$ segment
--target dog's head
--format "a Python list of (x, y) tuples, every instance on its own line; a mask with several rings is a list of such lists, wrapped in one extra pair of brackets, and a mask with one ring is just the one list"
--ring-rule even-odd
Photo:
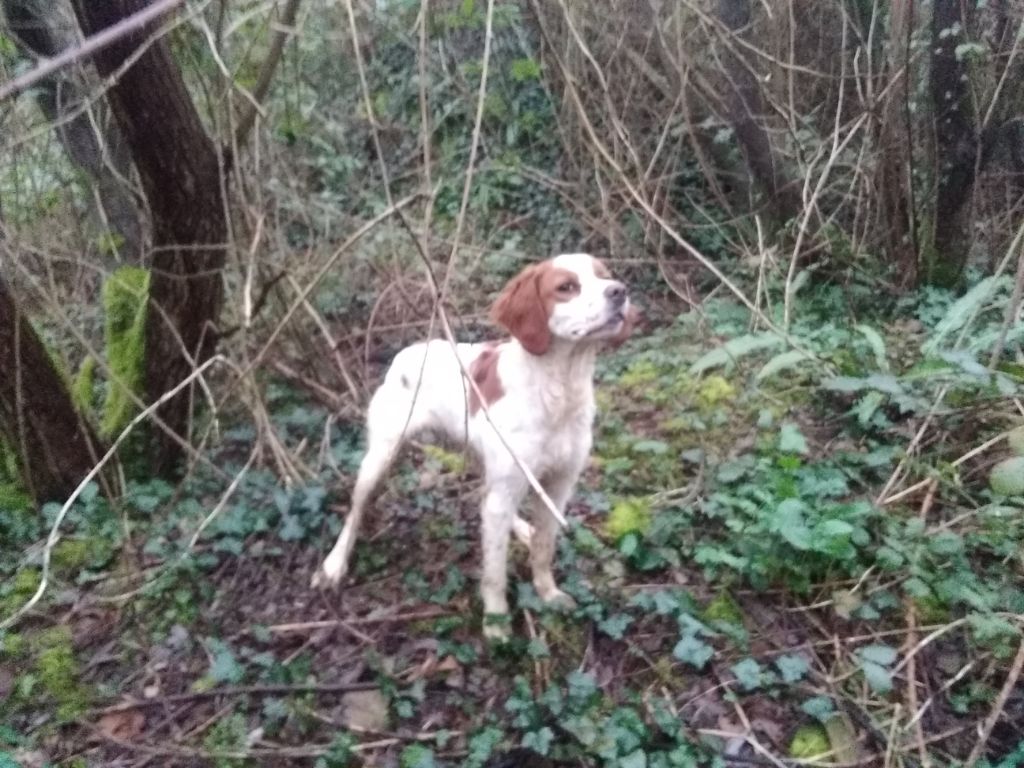
[(637, 313), (630, 303), (626, 286), (614, 279), (601, 261), (587, 254), (564, 254), (526, 268), (511, 280), (496, 300), (491, 313), (492, 319), (507, 330), (533, 355), (543, 355), (548, 351), (553, 338), (579, 343), (609, 342), (617, 345), (628, 338), (637, 319)]

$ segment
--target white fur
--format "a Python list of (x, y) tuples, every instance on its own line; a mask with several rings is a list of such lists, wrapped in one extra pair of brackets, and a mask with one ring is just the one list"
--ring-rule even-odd
[[(622, 329), (622, 304), (615, 306), (604, 293), (616, 281), (598, 278), (590, 255), (572, 254), (553, 258), (552, 265), (576, 272), (580, 282), (580, 294), (556, 305), (547, 320), (553, 337), (548, 352), (539, 356), (528, 353), (515, 339), (500, 344), (497, 368), (504, 395), (488, 407), (490, 423), (482, 408), (471, 415), (468, 410), (469, 388), (459, 363), (467, 370), (486, 345), (459, 343), (454, 351), (448, 342), (439, 340), (418, 343), (399, 351), (371, 402), (367, 413), (368, 445), (353, 492), (351, 510), (337, 542), (313, 578), (313, 586), (335, 586), (345, 577), (360, 522), (371, 494), (407, 438), (426, 431), (438, 433), (457, 444), (467, 444), (483, 464), (485, 489), (482, 513), (483, 564), (481, 590), (485, 614), (507, 614), (506, 581), (508, 539), (511, 531), (529, 545), (534, 587), (545, 602), (569, 606), (573, 601), (557, 587), (552, 570), (558, 522), (530, 489), (527, 480), (494, 430), (498, 430), (515, 455), (530, 469), (560, 510), (564, 509), (590, 452), (595, 411), (592, 380), (597, 345)], [(518, 517), (519, 504), (529, 494), (533, 526)], [(484, 624), (486, 635), (503, 636), (504, 627)]]

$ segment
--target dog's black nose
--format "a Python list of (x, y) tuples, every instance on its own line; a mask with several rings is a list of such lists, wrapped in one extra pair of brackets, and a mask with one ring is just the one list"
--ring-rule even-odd
[(627, 297), (627, 289), (622, 283), (615, 281), (605, 288), (604, 294), (607, 299), (617, 306), (621, 306), (625, 301)]

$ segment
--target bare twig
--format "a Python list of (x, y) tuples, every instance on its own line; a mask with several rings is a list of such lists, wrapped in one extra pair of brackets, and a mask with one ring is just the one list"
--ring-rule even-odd
[(225, 696), (270, 695), (310, 692), (327, 694), (371, 690), (379, 688), (379, 684), (374, 681), (340, 684), (270, 684), (242, 686), (227, 688), (215, 688), (203, 691), (194, 691), (185, 693), (154, 697), (150, 699), (135, 699), (118, 703), (101, 709), (90, 711), (85, 719), (94, 719), (108, 714), (129, 711), (168, 704), (209, 699)]
[(964, 768), (973, 768), (984, 753), (989, 739), (996, 724), (1002, 715), (1008, 699), (1014, 690), (1024, 667), (1024, 640), (1022, 640), (1003, 686), (994, 703), (991, 711), (981, 728), (977, 741), (964, 764)]
[(266, 97), (277, 68), (281, 60), (286, 42), (293, 32), (298, 10), (301, 0), (288, 0), (279, 20), (269, 51), (260, 70), (256, 84), (251, 93), (252, 99), (245, 102), (245, 110), (239, 119), (235, 131), (235, 141), (237, 145), (243, 145), (260, 112), (260, 106)]
[(229, 362), (221, 355), (215, 355), (194, 370), (184, 379), (133, 418), (120, 434), (105, 454), (85, 476), (61, 508), (52, 526), (44, 548), (40, 582), (33, 596), (12, 615), (0, 623), (0, 630), (9, 628), (15, 624), (40, 601), (48, 585), (52, 554), (54, 548), (60, 539), (60, 526), (73, 505), (88, 485), (117, 452), (119, 447), (138, 425), (148, 418), (161, 406), (188, 386), (214, 364)]
[(70, 64), (93, 55), (180, 5), (184, 4), (185, 0), (159, 0), (143, 10), (129, 16), (99, 33), (84, 40), (80, 45), (67, 49), (57, 56), (42, 61), (34, 68), (0, 86), (0, 101), (16, 95)]

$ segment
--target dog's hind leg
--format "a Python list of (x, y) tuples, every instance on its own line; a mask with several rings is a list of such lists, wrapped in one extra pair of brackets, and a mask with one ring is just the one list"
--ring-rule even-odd
[(512, 524), (512, 531), (516, 538), (528, 549), (530, 549), (534, 531), (534, 527), (528, 522), (517, 514), (513, 519)]
[[(312, 578), (312, 588), (335, 588), (347, 574), (353, 549), (364, 513), (377, 486), (397, 455), (404, 441), (422, 426), (422, 416), (404, 391), (395, 391), (386, 383), (375, 394), (368, 411), (367, 426), (367, 451), (361, 462), (351, 501), (351, 508), (341, 532), (333, 548)], [(402, 409), (403, 401), (409, 403), (409, 408)]]

